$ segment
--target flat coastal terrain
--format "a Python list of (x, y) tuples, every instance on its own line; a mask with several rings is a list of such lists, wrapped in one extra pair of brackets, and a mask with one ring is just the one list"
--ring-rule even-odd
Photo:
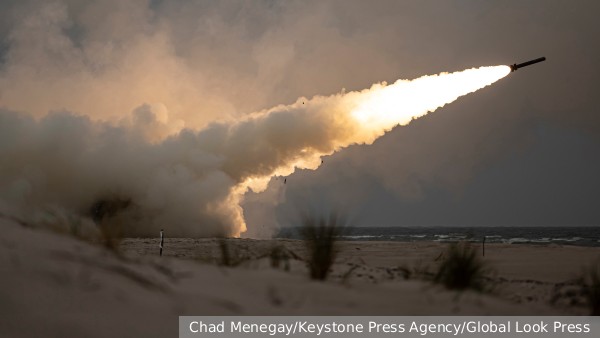
[[(122, 240), (116, 251), (66, 235), (26, 227), (2, 218), (0, 242), (0, 310), (2, 314), (0, 329), (7, 337), (59, 337), (74, 336), (97, 337), (157, 337), (176, 336), (178, 315), (585, 315), (589, 313), (577, 279), (581, 272), (600, 257), (600, 248), (551, 245), (487, 244), (483, 261), (492, 271), (486, 279), (492, 290), (485, 293), (471, 291), (455, 292), (432, 283), (430, 277), (443, 260), (448, 244), (432, 242), (408, 242), (358, 241), (338, 242), (339, 254), (326, 281), (313, 281), (308, 278), (305, 242), (297, 240), (208, 239), (166, 238), (163, 256), (159, 256), (158, 239), (131, 238)], [(481, 244), (473, 244), (478, 251)]]

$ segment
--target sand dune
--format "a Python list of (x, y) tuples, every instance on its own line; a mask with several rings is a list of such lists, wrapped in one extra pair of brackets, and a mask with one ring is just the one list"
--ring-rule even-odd
[[(176, 335), (178, 315), (297, 315), (437, 315), (446, 314), (467, 315), (520, 315), (583, 314), (587, 311), (568, 290), (580, 269), (600, 254), (599, 248), (511, 245), (490, 245), (486, 251), (486, 260), (495, 267), (497, 274), (493, 279), (498, 285), (495, 294), (481, 294), (473, 292), (456, 293), (417, 279), (406, 280), (402, 268), (420, 266), (435, 269), (435, 260), (446, 245), (437, 243), (363, 242), (343, 242), (330, 280), (323, 282), (309, 281), (303, 259), (306, 254), (301, 241), (232, 239), (227, 241), (232, 257), (240, 262), (236, 268), (224, 267), (211, 263), (220, 260), (219, 239), (166, 239), (165, 255), (159, 258), (157, 239), (127, 239), (123, 241), (118, 255), (101, 247), (64, 235), (27, 228), (8, 220), (2, 220), (2, 235), (0, 239), (0, 300), (1, 313), (0, 330), (6, 337), (59, 337), (74, 336), (97, 337), (163, 337)], [(283, 246), (290, 255), (287, 272), (283, 263), (279, 269), (272, 268), (268, 254), (275, 245)]]

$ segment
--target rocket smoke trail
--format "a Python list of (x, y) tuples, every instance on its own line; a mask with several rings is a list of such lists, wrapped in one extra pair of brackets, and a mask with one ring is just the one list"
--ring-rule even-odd
[(162, 227), (172, 236), (208, 236), (223, 235), (238, 236), (246, 230), (241, 201), (248, 188), (256, 192), (264, 190), (272, 177), (289, 175), (297, 168), (317, 169), (321, 162), (320, 158), (354, 144), (370, 144), (397, 125), (404, 125), (457, 99), (493, 83), (510, 73), (509, 66), (493, 66), (422, 77), (414, 80), (400, 80), (390, 85), (379, 83), (366, 90), (300, 99), (290, 105), (280, 105), (233, 122), (214, 123), (199, 131), (185, 129), (158, 142), (149, 142), (146, 134), (161, 123), (151, 110), (135, 110), (131, 125), (116, 125), (66, 113), (52, 113), (38, 120), (22, 114), (0, 110), (0, 157), (7, 160), (0, 168), (0, 206), (5, 212), (33, 222), (50, 222), (54, 219), (76, 219), (79, 223), (108, 222), (123, 226), (126, 235), (156, 234)]

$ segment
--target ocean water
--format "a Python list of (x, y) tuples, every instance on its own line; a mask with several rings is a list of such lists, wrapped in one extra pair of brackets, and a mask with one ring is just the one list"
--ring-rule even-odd
[[(600, 247), (600, 226), (595, 227), (359, 227), (347, 228), (339, 238), (343, 240), (372, 241), (392, 241), (415, 242), (420, 241), (453, 242), (465, 241), (480, 242), (485, 238), (487, 243), (526, 244), (549, 244), (553, 243), (562, 245), (593, 246)], [(282, 238), (301, 239), (299, 228), (282, 228), (277, 237)]]

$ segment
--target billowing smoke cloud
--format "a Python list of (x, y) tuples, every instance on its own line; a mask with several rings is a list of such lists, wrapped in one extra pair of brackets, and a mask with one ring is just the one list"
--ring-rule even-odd
[[(222, 16), (229, 8), (220, 9), (216, 4), (213, 12), (180, 3), (182, 13), (190, 6), (195, 18), (189, 18), (183, 13), (168, 14), (170, 10), (166, 8), (161, 15), (153, 10), (151, 1), (33, 1), (0, 4), (0, 63), (0, 105), (14, 110), (27, 112), (37, 117), (44, 116), (50, 110), (65, 110), (89, 116), (96, 120), (119, 120), (143, 103), (163, 107), (162, 122), (174, 130), (202, 127), (215, 120), (235, 117), (241, 112), (246, 113), (267, 107), (264, 96), (271, 91), (264, 85), (269, 79), (272, 84), (278, 68), (272, 63), (275, 54), (280, 61), (288, 48), (269, 45), (262, 48), (259, 40), (242, 44), (242, 33), (226, 25)], [(269, 63), (269, 71), (257, 70), (256, 64)], [(248, 49), (255, 44), (254, 53), (248, 54)], [(1, 25), (8, 25), (4, 33)]]
[(199, 131), (187, 129), (157, 142), (152, 141), (165, 127), (160, 108), (142, 106), (133, 111), (133, 117), (116, 125), (66, 113), (52, 113), (38, 120), (22, 114), (4, 111), (0, 115), (0, 157), (10, 159), (2, 168), (0, 175), (1, 199), (23, 218), (52, 211), (100, 221), (116, 219), (125, 226), (124, 232), (129, 235), (152, 234), (164, 227), (173, 235), (202, 236), (227, 235), (238, 236), (247, 229), (240, 204), (246, 190), (263, 191), (273, 176), (289, 175), (297, 168), (318, 168), (321, 157), (353, 144), (369, 144), (395, 126), (408, 124), (412, 120), (496, 81), (510, 73), (508, 66), (496, 66), (422, 77), (413, 81), (400, 80), (391, 85), (377, 84), (366, 90), (297, 100), (294, 104), (277, 107), (250, 115), (233, 122), (214, 123)]
[[(343, 87), (353, 90), (365, 88), (375, 82), (468, 68), (472, 65), (515, 62), (546, 54), (552, 62), (526, 71), (488, 91), (472, 96), (436, 115), (392, 133), (373, 146), (353, 149), (340, 154), (345, 162), (338, 166), (333, 159), (310, 179), (289, 178), (294, 186), (274, 179), (265, 193), (244, 196), (269, 204), (287, 198), (290, 211), (296, 193), (308, 200), (352, 198), (356, 204), (378, 210), (371, 202), (388, 193), (408, 199), (426, 197), (425, 185), (433, 185), (442, 190), (459, 190), (476, 174), (515, 149), (526, 148), (536, 124), (552, 123), (598, 133), (600, 122), (595, 95), (599, 49), (593, 45), (598, 3), (590, 1), (578, 3), (535, 1), (526, 5), (472, 1), (406, 1), (384, 0), (375, 3), (347, 0), (307, 1), (226, 1), (212, 2), (168, 0), (25, 0), (0, 2), (0, 107), (3, 120), (20, 125), (3, 124), (3, 153), (14, 157), (0, 164), (3, 201), (15, 206), (30, 204), (42, 213), (58, 213), (54, 204), (74, 214), (107, 213), (118, 206), (128, 209), (119, 213), (124, 218), (135, 218), (136, 231), (161, 226), (207, 234), (221, 229), (232, 234), (243, 227), (238, 201), (246, 185), (260, 190), (269, 175), (286, 175), (294, 165), (312, 167), (319, 165), (318, 155), (343, 146), (343, 142), (319, 140), (311, 156), (288, 147), (258, 164), (239, 165), (266, 138), (236, 136), (242, 148), (225, 147), (222, 141), (232, 139), (237, 129), (263, 128), (271, 133), (289, 134), (292, 122), (272, 130), (245, 115), (304, 97), (337, 93)], [(327, 124), (317, 118), (303, 130), (329, 140), (353, 134), (353, 123), (321, 131)], [(74, 189), (59, 195), (44, 170), (55, 164), (54, 173)], [(252, 220), (251, 213), (259, 211), (248, 203), (245, 218), (256, 229), (274, 215), (268, 210)], [(361, 134), (362, 141), (368, 141), (395, 124)], [(18, 137), (24, 153), (8, 152)], [(318, 103), (311, 102), (298, 110), (315, 111)], [(369, 114), (357, 113), (354, 117), (367, 124)], [(321, 120), (344, 116), (333, 110)], [(55, 149), (78, 149), (67, 162), (68, 151)], [(349, 191), (349, 180), (362, 188)], [(175, 199), (188, 194), (198, 200)], [(65, 153), (62, 161), (50, 152)], [(91, 188), (77, 192), (76, 185)], [(14, 135), (16, 129), (28, 137)], [(390, 153), (399, 160), (389, 162)]]

